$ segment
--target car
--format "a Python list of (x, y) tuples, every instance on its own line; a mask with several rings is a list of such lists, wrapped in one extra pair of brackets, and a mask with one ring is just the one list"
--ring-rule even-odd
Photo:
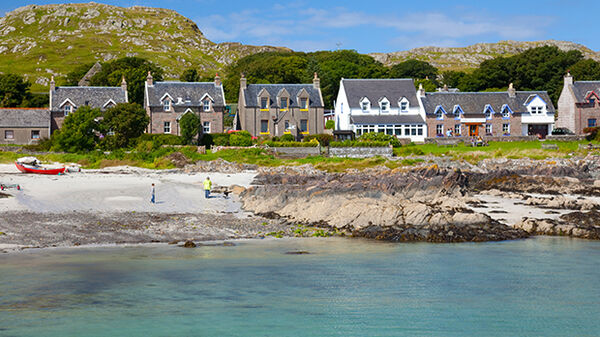
[(567, 128), (556, 128), (552, 130), (552, 135), (574, 135), (574, 133), (570, 130)]

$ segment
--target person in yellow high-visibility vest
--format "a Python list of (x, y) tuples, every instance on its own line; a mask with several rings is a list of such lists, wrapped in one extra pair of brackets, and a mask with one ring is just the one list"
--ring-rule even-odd
[(212, 187), (212, 183), (209, 177), (207, 177), (205, 181), (204, 179), (203, 185), (205, 193), (205, 198), (210, 198), (210, 192)]

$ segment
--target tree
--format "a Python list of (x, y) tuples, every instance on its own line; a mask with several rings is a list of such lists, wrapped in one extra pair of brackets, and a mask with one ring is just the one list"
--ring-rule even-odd
[(595, 61), (591, 59), (586, 59), (578, 62), (571, 66), (569, 70), (574, 79), (578, 81), (585, 81), (587, 80), (592, 81), (596, 81), (600, 79), (600, 62)]
[(24, 77), (19, 75), (13, 74), (0, 74), (0, 107), (18, 107), (22, 105), (24, 100), (28, 98), (29, 94), (29, 90), (31, 83), (23, 78)]
[(183, 82), (200, 82), (200, 75), (199, 75), (197, 70), (193, 68), (187, 68), (189, 69), (184, 70), (179, 79)]
[(136, 103), (121, 103), (104, 111), (103, 131), (112, 131), (114, 135), (107, 136), (105, 142), (109, 148), (122, 148), (132, 145), (132, 141), (142, 135), (147, 127), (149, 122), (149, 118), (142, 106)]
[(325, 129), (334, 129), (335, 127), (335, 121), (333, 120), (327, 120), (325, 124)]
[(52, 150), (56, 151), (75, 152), (89, 151), (94, 149), (98, 138), (98, 131), (100, 127), (98, 122), (98, 118), (101, 114), (100, 109), (93, 109), (88, 106), (82, 106), (72, 113), (68, 115), (65, 119), (61, 129), (52, 135)]
[(144, 97), (144, 84), (146, 80), (147, 74), (150, 70), (152, 74), (154, 81), (163, 81), (163, 70), (158, 66), (145, 59), (137, 57), (125, 57), (102, 64), (102, 69), (91, 78), (90, 84), (96, 86), (119, 86), (123, 77), (125, 77), (127, 84), (129, 101), (143, 105)]
[(186, 144), (191, 144), (194, 138), (195, 137), (199, 136), (200, 132), (200, 128), (201, 122), (198, 116), (194, 113), (188, 112), (181, 117), (179, 121), (181, 136)]
[(461, 80), (467, 75), (465, 72), (459, 71), (444, 71), (441, 76), (441, 84), (443, 84), (449, 87), (450, 88), (455, 88), (459, 87)]
[(49, 94), (47, 93), (30, 93), (27, 97), (22, 103), (21, 106), (25, 107), (34, 108), (41, 108), (48, 107), (49, 103)]
[(393, 65), (390, 69), (390, 78), (404, 78), (425, 79), (427, 78), (436, 83), (437, 73), (438, 75), (438, 69), (427, 62), (413, 59), (410, 59), (403, 62)]
[(426, 92), (435, 92), (438, 86), (437, 85), (433, 80), (427, 79), (418, 79), (414, 81), (416, 89), (417, 88), (419, 88), (419, 85), (422, 85)]

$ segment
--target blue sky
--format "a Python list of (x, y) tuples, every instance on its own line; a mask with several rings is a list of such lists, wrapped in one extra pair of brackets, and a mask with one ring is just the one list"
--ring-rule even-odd
[[(343, 1), (291, 0), (287, 1), (237, 0), (168, 0), (164, 1), (146, 0), (108, 0), (99, 2), (126, 7), (136, 5), (170, 8), (195, 21), (206, 37), (215, 42), (235, 41), (246, 44), (283, 46), (302, 51), (345, 49), (354, 49), (362, 53), (399, 51), (422, 46), (466, 46), (474, 43), (507, 40), (529, 41), (551, 39), (572, 41), (583, 44), (596, 51), (600, 51), (599, 25), (600, 1), (518, 1), (512, 0), (492, 1), (450, 1), (446, 0), (410, 1), (347, 0)], [(1, 0), (0, 14), (33, 2), (27, 1), (11, 1)], [(56, 3), (57, 1), (36, 0), (36, 4)]]

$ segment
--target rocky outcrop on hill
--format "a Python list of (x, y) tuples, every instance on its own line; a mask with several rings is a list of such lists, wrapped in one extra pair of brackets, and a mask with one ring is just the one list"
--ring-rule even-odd
[(585, 57), (600, 61), (600, 53), (592, 50), (582, 45), (566, 41), (549, 40), (528, 42), (512, 41), (509, 40), (496, 43), (480, 43), (465, 47), (452, 48), (450, 47), (424, 47), (416, 48), (406, 51), (401, 51), (389, 53), (371, 53), (369, 55), (386, 65), (393, 65), (409, 59), (417, 59), (426, 61), (438, 68), (465, 69), (478, 67), (480, 63), (498, 56), (510, 56), (515, 55), (532, 48), (544, 46), (555, 46), (564, 51), (575, 50), (580, 50)]

